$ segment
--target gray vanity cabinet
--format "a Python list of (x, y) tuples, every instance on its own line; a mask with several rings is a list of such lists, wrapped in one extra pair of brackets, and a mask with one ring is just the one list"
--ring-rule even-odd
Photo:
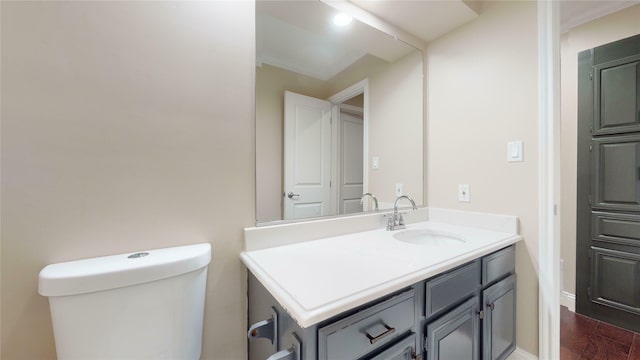
[(295, 322), (251, 273), (249, 273), (249, 324), (253, 324), (249, 332), (249, 360), (407, 360), (411, 359), (440, 360), (503, 360), (515, 349), (515, 309), (516, 303), (515, 246), (513, 245), (436, 276), (307, 328), (301, 328)]
[[(501, 360), (509, 356), (515, 349), (515, 307), (516, 303), (515, 246), (510, 246), (431, 279), (426, 282), (426, 297), (425, 358), (431, 360), (466, 359)], [(444, 314), (437, 311), (444, 308)]]

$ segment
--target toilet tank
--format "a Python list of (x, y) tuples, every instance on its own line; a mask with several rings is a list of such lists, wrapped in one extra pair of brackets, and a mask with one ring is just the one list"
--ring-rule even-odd
[(207, 269), (211, 259), (211, 244), (192, 245), (145, 251), (66, 262), (49, 265), (42, 269), (39, 276), (39, 293), (49, 299), (56, 349), (57, 359), (200, 359), (201, 349)]

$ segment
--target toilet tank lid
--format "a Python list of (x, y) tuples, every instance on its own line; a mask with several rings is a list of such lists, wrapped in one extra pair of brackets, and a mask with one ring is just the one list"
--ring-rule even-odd
[(211, 260), (211, 246), (207, 243), (152, 250), (147, 250), (115, 255), (65, 262), (48, 265), (40, 271), (38, 291), (42, 296), (63, 296), (94, 292), (139, 284), (163, 279), (187, 273), (207, 266)]

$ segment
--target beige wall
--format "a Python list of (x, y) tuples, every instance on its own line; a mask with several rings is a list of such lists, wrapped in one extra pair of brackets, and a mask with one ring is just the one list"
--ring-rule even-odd
[(2, 271), (2, 360), (55, 359), (55, 353), (47, 299), (37, 295), (38, 270), (50, 263), (144, 249), (202, 242), (212, 243), (213, 261), (209, 269), (203, 351), (203, 359), (241, 359), (246, 357), (246, 273), (239, 259), (243, 227), (254, 225), (254, 118), (253, 114), (254, 60), (254, 11), (252, 2), (2, 2)]
[[(516, 258), (516, 269), (518, 277), (517, 314), (517, 345), (529, 353), (538, 354), (538, 279), (536, 270), (538, 245), (537, 122), (537, 10), (535, 1), (516, 2), (485, 2), (479, 18), (430, 44), (427, 48), (427, 166), (426, 197), (428, 206), (517, 215), (520, 221), (520, 231), (525, 240), (517, 245)], [(507, 142), (521, 139), (524, 143), (524, 162), (510, 163), (506, 161)], [(457, 184), (470, 184), (470, 203), (457, 202)]]
[[(392, 204), (395, 199), (395, 183), (402, 183), (404, 194), (413, 197), (418, 205), (423, 204), (423, 122), (422, 104), (424, 100), (422, 78), (423, 70), (422, 53), (416, 51), (395, 62), (384, 71), (370, 75), (369, 112), (369, 157), (366, 162), (369, 169), (369, 192), (376, 194), (382, 207), (386, 204)], [(373, 156), (379, 157), (380, 170), (372, 170), (371, 165)]]
[(575, 295), (575, 276), (576, 220), (577, 138), (577, 57), (579, 52), (585, 50), (634, 35), (640, 34), (640, 4), (579, 26), (562, 35), (561, 40), (561, 110), (562, 168), (561, 201), (562, 205), (561, 256), (564, 260), (563, 289)]

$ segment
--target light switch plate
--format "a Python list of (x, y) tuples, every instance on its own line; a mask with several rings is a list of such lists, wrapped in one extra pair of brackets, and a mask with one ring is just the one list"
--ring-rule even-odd
[(373, 158), (372, 156), (372, 169), (377, 170), (379, 169), (379, 158), (378, 156), (374, 156)]
[(523, 160), (523, 142), (521, 141), (511, 141), (513, 142), (508, 142), (507, 151), (507, 161), (510, 162), (522, 162)]
[(461, 202), (470, 202), (470, 191), (469, 184), (459, 184), (458, 187), (458, 201)]

